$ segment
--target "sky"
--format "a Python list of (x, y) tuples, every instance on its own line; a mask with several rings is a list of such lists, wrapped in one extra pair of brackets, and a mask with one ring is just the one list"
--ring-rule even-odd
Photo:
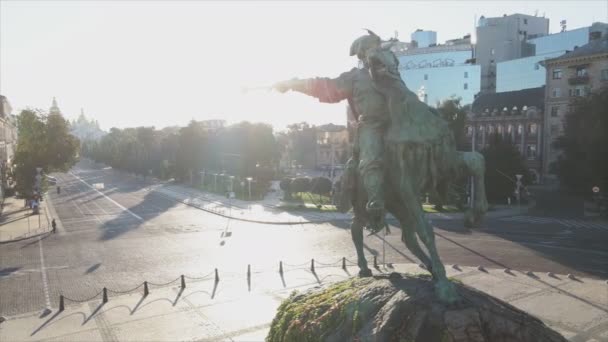
[(397, 34), (401, 41), (409, 41), (410, 34), (417, 29), (436, 30), (438, 43), (474, 32), (475, 17), (492, 17), (518, 13), (550, 17), (550, 33), (560, 32), (559, 21), (566, 18), (569, 29), (588, 26), (595, 21), (608, 22), (608, 1), (398, 1), (382, 2), (348, 1), (271, 2), (251, 1), (120, 1), (34, 1), (0, 0), (0, 93), (8, 98), (15, 114), (27, 107), (48, 110), (54, 96), (66, 118), (76, 118), (83, 107), (86, 116), (98, 119), (102, 128), (145, 126), (163, 127), (187, 124), (190, 120), (223, 119), (230, 123), (244, 121), (272, 123), (279, 130), (294, 122), (345, 124), (345, 104), (322, 104), (313, 98), (294, 93), (281, 94), (265, 90), (243, 91), (243, 87), (261, 87), (290, 78), (335, 77), (357, 65), (355, 58), (348, 56), (350, 44), (368, 28), (387, 40)]

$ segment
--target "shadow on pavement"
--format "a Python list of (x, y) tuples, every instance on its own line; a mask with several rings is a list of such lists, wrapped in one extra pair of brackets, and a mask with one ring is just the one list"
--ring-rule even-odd
[[(143, 200), (136, 205), (126, 209), (143, 218), (141, 220), (137, 219), (127, 212), (122, 213), (113, 219), (105, 222), (100, 228), (102, 230), (102, 234), (99, 240), (109, 240), (118, 237), (127, 232), (137, 229), (143, 225), (148, 221), (162, 214), (178, 204), (178, 202), (170, 200), (161, 195), (149, 191), (144, 197)], [(153, 211), (148, 210), (149, 207), (154, 207)], [(144, 212), (146, 217), (142, 216)]]

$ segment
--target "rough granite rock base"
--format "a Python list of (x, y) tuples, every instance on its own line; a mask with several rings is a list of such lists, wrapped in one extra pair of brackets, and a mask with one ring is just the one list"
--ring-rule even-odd
[(564, 337), (549, 328), (536, 318), (502, 301), (464, 285), (455, 283), (462, 300), (457, 305), (447, 306), (439, 302), (435, 294), (430, 276), (414, 276), (392, 273), (393, 274), (366, 278), (353, 278), (327, 287), (317, 288), (301, 294), (294, 293), (279, 307), (266, 340), (270, 342), (295, 341), (356, 341), (469, 342), (509, 342), (513, 341), (542, 342), (567, 341)]

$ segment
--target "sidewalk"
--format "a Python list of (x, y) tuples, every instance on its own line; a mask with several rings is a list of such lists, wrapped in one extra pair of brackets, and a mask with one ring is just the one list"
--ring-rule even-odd
[[(302, 290), (346, 279), (358, 270), (350, 265), (345, 271), (339, 263), (327, 267), (317, 266), (315, 274), (311, 272), (308, 265), (290, 268), (286, 265), (282, 276), (275, 270), (257, 271), (253, 268), (249, 282), (245, 273), (229, 275), (221, 274), (219, 282), (215, 282), (213, 276), (196, 282), (186, 277), (186, 287), (181, 289), (179, 278), (171, 285), (162, 287), (150, 286), (149, 296), (143, 296), (141, 286), (131, 294), (111, 296), (104, 305), (99, 294), (96, 299), (80, 303), (66, 301), (65, 311), (57, 311), (58, 298), (52, 298), (55, 307), (44, 317), (37, 312), (0, 319), (0, 341), (33, 341), (50, 340), (73, 341), (162, 341), (192, 340), (205, 341), (263, 341), (278, 306), (293, 290)], [(508, 273), (500, 269), (479, 270), (474, 267), (447, 267), (449, 276), (492, 295), (536, 316), (572, 341), (604, 341), (608, 339), (608, 285), (605, 281), (590, 279), (571, 279), (563, 275), (528, 274), (515, 270)], [(425, 273), (416, 264), (398, 264), (388, 268), (380, 267), (384, 272)]]
[(32, 210), (24, 207), (24, 200), (13, 197), (7, 197), (4, 200), (0, 217), (0, 243), (5, 243), (24, 239), (40, 235), (48, 232), (52, 229), (50, 226), (50, 216), (48, 212), (47, 203), (46, 199), (40, 202), (40, 215), (32, 215)]

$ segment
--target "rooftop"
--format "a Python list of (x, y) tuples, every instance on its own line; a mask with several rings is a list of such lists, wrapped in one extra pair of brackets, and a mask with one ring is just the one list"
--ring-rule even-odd
[(487, 109), (491, 110), (497, 108), (497, 109), (517, 107), (518, 108), (523, 108), (524, 106), (542, 108), (543, 106), (545, 91), (545, 86), (542, 87), (525, 89), (521, 90), (495, 93), (483, 94), (475, 99), (472, 105), (472, 111), (475, 113), (480, 113)]

